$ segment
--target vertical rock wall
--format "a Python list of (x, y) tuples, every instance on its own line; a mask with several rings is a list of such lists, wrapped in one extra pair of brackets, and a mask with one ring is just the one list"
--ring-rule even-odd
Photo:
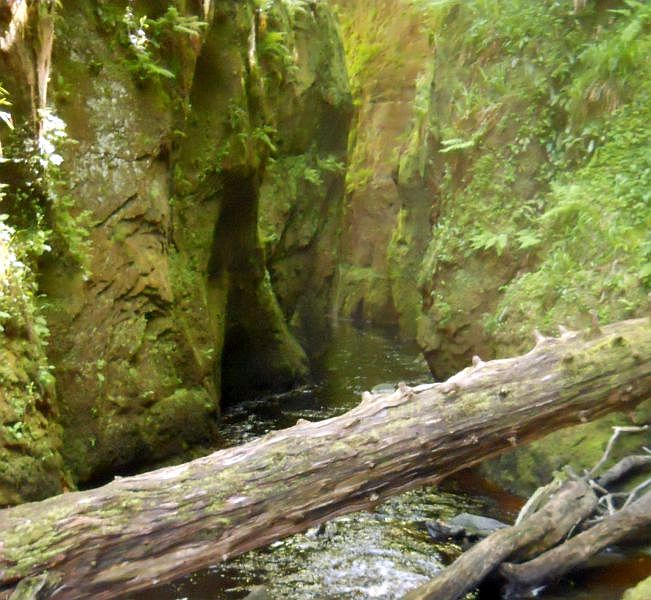
[[(649, 117), (648, 27), (651, 11), (643, 2), (613, 13), (602, 3), (453, 2), (387, 1), (365, 3), (365, 16), (351, 3), (339, 1), (348, 59), (358, 111), (357, 132), (352, 138), (337, 304), (338, 313), (380, 323), (398, 324), (403, 335), (417, 338), (435, 378), (444, 378), (468, 365), (474, 353), (488, 359), (526, 351), (532, 343), (534, 327), (554, 335), (559, 324), (575, 328), (588, 326), (596, 315), (604, 323), (648, 312), (650, 280), (648, 177), (648, 127), (641, 124)], [(609, 432), (611, 420), (554, 435), (547, 451), (545, 441), (526, 452), (509, 453), (490, 474), (503, 472), (502, 481), (521, 489), (533, 486), (564, 462), (581, 454), (584, 464), (596, 459)], [(399, 90), (411, 91), (402, 112), (413, 115), (398, 124), (385, 101)], [(648, 406), (631, 415), (619, 415), (618, 420), (648, 421)], [(416, 33), (403, 28), (416, 14), (423, 29)], [(424, 55), (423, 39), (432, 43)]]
[[(49, 93), (51, 113), (66, 126), (57, 143), (57, 166), (44, 172), (43, 198), (31, 198), (45, 218), (53, 220), (54, 205), (60, 208), (53, 250), (39, 259), (39, 290), (48, 297), (44, 308), (52, 338), (48, 354), (54, 370), (63, 431), (63, 455), (77, 481), (91, 480), (180, 453), (190, 446), (217, 441), (216, 419), (223, 405), (266, 390), (286, 388), (307, 376), (307, 356), (288, 325), (293, 318), (300, 333), (301, 315), (327, 306), (335, 265), (333, 254), (319, 253), (319, 244), (335, 249), (336, 218), (342, 193), (350, 103), (342, 52), (332, 16), (324, 3), (246, 2), (160, 3), (115, 1), (63, 3), (56, 20)], [(310, 183), (313, 189), (280, 185), (296, 158), (307, 157), (291, 176)], [(27, 104), (14, 107), (15, 119), (27, 124), (44, 120)], [(12, 215), (13, 192), (0, 210)], [(301, 299), (303, 288), (312, 288), (313, 294)]]
[[(3, 5), (0, 15), (0, 138), (0, 284), (0, 506), (43, 498), (60, 492), (72, 484), (62, 458), (62, 429), (59, 422), (60, 406), (56, 397), (52, 366), (47, 355), (49, 330), (40, 306), (37, 281), (38, 259), (47, 250), (46, 237), (40, 226), (44, 214), (30, 201), (34, 197), (39, 204), (43, 199), (43, 190), (39, 182), (39, 163), (27, 159), (24, 138), (32, 140), (37, 136), (36, 117), (45, 104), (53, 26), (52, 3), (36, 6), (17, 2)], [(26, 115), (27, 124), (13, 118), (12, 113)]]
[[(356, 112), (350, 143), (351, 158), (347, 178), (346, 206), (343, 214), (335, 310), (346, 317), (386, 324), (400, 323), (402, 331), (408, 337), (415, 337), (415, 308), (418, 304), (414, 274), (409, 272), (407, 255), (418, 255), (422, 250), (420, 224), (424, 225), (424, 233), (428, 235), (431, 204), (422, 166), (407, 177), (399, 175), (401, 156), (409, 150), (411, 130), (419, 130), (419, 91), (430, 77), (431, 50), (422, 13), (406, 0), (375, 0), (364, 4), (339, 0), (337, 4), (341, 20), (352, 87), (355, 96)], [(406, 231), (405, 224), (413, 221), (415, 226)], [(403, 277), (411, 280), (405, 287)]]

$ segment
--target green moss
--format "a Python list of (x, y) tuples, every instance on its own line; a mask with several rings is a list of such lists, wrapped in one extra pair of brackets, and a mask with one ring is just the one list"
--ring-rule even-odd
[(179, 454), (190, 444), (209, 442), (214, 436), (211, 425), (212, 417), (215, 411), (215, 406), (205, 389), (198, 388), (194, 390), (178, 389), (170, 396), (161, 400), (152, 406), (145, 415), (142, 430), (144, 439), (154, 457), (163, 457), (175, 454)]
[(339, 264), (339, 277), (337, 293), (341, 298), (334, 301), (338, 303), (340, 313), (347, 317), (365, 321), (373, 321), (386, 324), (394, 324), (396, 316), (395, 310), (390, 300), (391, 296), (390, 283), (388, 277), (379, 273), (370, 267), (362, 267), (346, 264)]
[[(510, 452), (497, 459), (486, 462), (480, 466), (483, 474), (512, 492), (525, 497), (529, 495), (539, 486), (549, 481), (553, 473), (568, 464), (577, 472), (595, 465), (601, 457), (614, 426), (619, 425), (641, 424), (648, 423), (651, 418), (651, 403), (647, 401), (638, 408), (634, 414), (621, 414), (607, 417), (596, 422), (571, 427), (546, 436), (543, 440), (534, 442)], [(621, 437), (617, 443), (610, 462), (630, 454), (638, 453), (644, 441), (640, 435), (630, 434)]]
[(627, 590), (621, 600), (644, 600), (651, 597), (651, 577), (648, 577), (633, 588)]
[(9, 227), (0, 219), (0, 347), (0, 449), (0, 506), (40, 499), (61, 491), (68, 478), (63, 467), (61, 456), (61, 430), (56, 420), (58, 409), (54, 389), (54, 378), (45, 351), (48, 341), (49, 329), (37, 302), (37, 287), (33, 268), (35, 264), (34, 245), (29, 241), (31, 237)]
[[(522, 351), (527, 334), (536, 326), (548, 331), (561, 322), (578, 327), (589, 322), (588, 312), (594, 308), (604, 322), (636, 315), (645, 308), (649, 284), (649, 225), (651, 217), (647, 195), (648, 128), (643, 125), (649, 118), (648, 64), (631, 59), (651, 43), (644, 27), (650, 15), (646, 6), (635, 4), (614, 16), (590, 7), (576, 15), (557, 3), (470, 3), (442, 13), (445, 25), (436, 41), (436, 66), (430, 106), (430, 129), (435, 141), (429, 175), (437, 181), (440, 193), (437, 220), (418, 281), (425, 291), (424, 318), (433, 322), (422, 329), (438, 336), (461, 330), (475, 297), (457, 273), (469, 272), (475, 256), (496, 266), (483, 270), (484, 310), (474, 315), (484, 323), (478, 343), (502, 355)], [(420, 338), (424, 346), (433, 346), (426, 338)]]

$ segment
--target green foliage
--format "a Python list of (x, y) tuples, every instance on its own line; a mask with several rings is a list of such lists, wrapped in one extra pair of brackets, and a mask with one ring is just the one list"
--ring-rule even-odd
[(250, 113), (239, 102), (231, 101), (227, 108), (226, 125), (230, 136), (218, 153), (218, 159), (213, 163), (220, 163), (226, 159), (231, 159), (235, 156), (243, 155), (258, 160), (269, 155), (274, 155), (277, 151), (275, 140), (278, 133), (275, 127), (266, 123), (255, 125), (251, 122)]
[(284, 157), (280, 160), (274, 162), (275, 167), (271, 172), (275, 185), (286, 188), (288, 196), (294, 198), (300, 195), (302, 186), (308, 185), (319, 187), (323, 185), (325, 174), (341, 174), (344, 170), (344, 165), (332, 155), (322, 157), (317, 154), (315, 150), (311, 150), (303, 154)]
[(90, 239), (91, 217), (90, 211), (77, 211), (72, 197), (67, 192), (55, 197), (51, 195), (52, 205), (51, 215), (52, 237), (52, 245), (55, 250), (59, 250), (59, 257), (63, 260), (68, 259), (82, 270), (85, 279), (90, 275), (90, 252), (91, 244)]
[(556, 323), (568, 320), (585, 319), (589, 310), (596, 309), (601, 319), (609, 321), (630, 316), (646, 304), (646, 294), (651, 288), (651, 197), (648, 190), (651, 183), (651, 157), (648, 152), (651, 142), (651, 136), (643, 125), (651, 115), (645, 99), (643, 110), (633, 104), (616, 111), (604, 144), (586, 166), (569, 176), (560, 177), (554, 182), (546, 199), (546, 210), (534, 221), (536, 245), (545, 249), (542, 261), (537, 268), (515, 280), (505, 288), (499, 311), (508, 311), (511, 317), (504, 322), (507, 330), (525, 316), (536, 315), (538, 322), (549, 327)]
[(45, 344), (49, 333), (45, 321), (37, 310), (37, 285), (30, 264), (41, 254), (50, 249), (45, 242), (45, 233), (41, 231), (33, 232), (18, 232), (7, 223), (8, 215), (0, 215), (0, 331), (15, 336), (24, 336), (37, 343)]
[(365, 187), (372, 179), (374, 173), (372, 168), (363, 166), (360, 164), (352, 163), (346, 173), (346, 192), (350, 194)]
[(309, 7), (309, 0), (282, 0), (288, 11), (293, 23), (299, 17), (307, 14)]
[(287, 44), (288, 33), (284, 31), (277, 31), (267, 30), (261, 37), (258, 42), (258, 51), (261, 57), (269, 59), (276, 59), (283, 65), (292, 62), (290, 51)]
[[(36, 232), (44, 236), (51, 245), (58, 260), (65, 261), (81, 269), (85, 279), (89, 276), (90, 237), (90, 211), (77, 211), (68, 189), (69, 184), (61, 167), (63, 160), (62, 154), (66, 146), (75, 143), (67, 137), (66, 124), (49, 109), (42, 109), (39, 113), (41, 120), (41, 135), (37, 146), (30, 155), (28, 162), (31, 166), (31, 185), (44, 193), (45, 206), (36, 206), (37, 214), (42, 210), (41, 222), (37, 224)], [(46, 222), (51, 229), (44, 230), (42, 223)], [(28, 198), (27, 201), (38, 202), (37, 198)]]
[(609, 11), (617, 16), (617, 25), (611, 30), (586, 44), (578, 57), (580, 71), (568, 88), (568, 108), (570, 113), (585, 118), (588, 110), (611, 111), (630, 99), (639, 86), (637, 80), (640, 65), (647, 61), (651, 47), (651, 39), (645, 34), (651, 21), (651, 7), (648, 2), (633, 0), (625, 0), (625, 8)]
[(130, 51), (131, 57), (127, 62), (128, 67), (139, 82), (158, 81), (162, 79), (173, 79), (176, 75), (173, 69), (161, 64), (164, 55), (162, 51), (166, 45), (171, 43), (175, 36), (198, 37), (207, 24), (196, 17), (181, 15), (175, 6), (168, 6), (167, 10), (160, 18), (152, 19), (144, 15), (137, 17), (131, 7), (127, 7), (122, 17), (122, 22), (126, 36), (123, 41)]
[[(4, 122), (10, 129), (13, 129), (13, 120), (10, 112), (0, 110), (0, 121)], [(7, 97), (7, 92), (0, 83), (0, 107), (7, 107), (11, 105)]]
[(369, 81), (377, 74), (376, 70), (384, 60), (386, 50), (382, 42), (383, 35), (386, 25), (375, 9), (358, 15), (356, 8), (353, 12), (340, 13), (340, 20), (344, 33), (343, 37), (346, 56), (347, 67), (351, 90), (355, 104), (359, 105), (364, 92), (368, 93), (373, 89)]
[(297, 243), (298, 238), (311, 241), (317, 233), (319, 225), (323, 218), (320, 212), (321, 208), (315, 199), (324, 197), (332, 179), (341, 175), (346, 166), (333, 155), (320, 155), (316, 147), (312, 147), (307, 152), (297, 155), (283, 156), (269, 161), (265, 179), (264, 191), (261, 195), (259, 230), (261, 239), (269, 252), (273, 252), (286, 234), (288, 229), (294, 232), (293, 243)]
[(476, 142), (475, 138), (468, 140), (463, 140), (460, 138), (454, 138), (452, 139), (442, 140), (441, 143), (442, 148), (439, 152), (443, 154), (455, 151), (468, 149), (474, 147)]
[(513, 351), (514, 340), (523, 339), (534, 325), (551, 328), (562, 321), (575, 326), (589, 321), (589, 311), (594, 310), (606, 321), (632, 316), (645, 309), (651, 284), (651, 140), (648, 124), (651, 114), (651, 4), (635, 0), (625, 1), (613, 11), (592, 3), (575, 15), (571, 4), (549, 0), (544, 2), (477, 0), (470, 2), (429, 3), (445, 17), (434, 32), (436, 83), (430, 133), (438, 142), (431, 177), (438, 183), (438, 217), (419, 279), (420, 288), (432, 300), (431, 315), (440, 327), (449, 316), (443, 305), (461, 296), (460, 280), (469, 256), (475, 262), (492, 253), (487, 266), (486, 282), (476, 282), (475, 291), (493, 287), (496, 300), (483, 317), (487, 333)]
[[(10, 112), (4, 110), (0, 110), (0, 119), (9, 129), (13, 130), (14, 126), (12, 116)], [(7, 107), (11, 105), (7, 97), (7, 92), (0, 83), (0, 108)], [(0, 144), (0, 160), (3, 154), (2, 148), (2, 144)]]
[(310, 14), (310, 0), (255, 0), (257, 11), (256, 21), (257, 25), (256, 54), (263, 69), (263, 78), (279, 84), (294, 82), (298, 73), (297, 56), (297, 50), (295, 46), (296, 33), (305, 26)]
[(481, 230), (474, 233), (469, 236), (470, 246), (473, 250), (485, 251), (494, 250), (498, 256), (501, 256), (504, 252), (507, 246), (509, 238), (507, 232), (496, 232)]

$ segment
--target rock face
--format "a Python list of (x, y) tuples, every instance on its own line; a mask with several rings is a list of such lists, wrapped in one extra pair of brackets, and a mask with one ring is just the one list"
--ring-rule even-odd
[[(428, 171), (436, 183), (435, 224), (419, 275), (423, 299), (417, 337), (434, 374), (443, 378), (470, 362), (473, 353), (489, 359), (526, 350), (532, 343), (534, 326), (551, 335), (557, 335), (557, 326), (584, 327), (596, 318), (603, 323), (648, 311), (649, 263), (647, 244), (651, 215), (643, 186), (637, 183), (632, 172), (646, 172), (648, 160), (641, 151), (650, 141), (647, 131), (640, 133), (638, 118), (648, 118), (648, 65), (625, 63), (607, 76), (599, 67), (609, 54), (636, 53), (648, 43), (648, 33), (635, 34), (628, 47), (623, 39), (650, 15), (641, 7), (612, 21), (608, 12), (594, 7), (580, 11), (552, 3), (541, 3), (522, 13), (512, 5), (498, 7), (489, 22), (485, 20), (485, 6), (470, 2), (442, 15), (445, 33), (437, 39), (429, 118), (431, 135)], [(577, 468), (597, 462), (615, 420), (645, 423), (651, 416), (649, 402), (635, 413), (561, 432), (485, 467), (489, 475), (519, 492), (529, 492), (560, 466), (570, 461)], [(626, 440), (633, 448), (645, 440)], [(621, 88), (623, 80), (639, 83)]]
[[(639, 25), (649, 21), (648, 7), (638, 6), (615, 17), (603, 7), (539, 3), (524, 10), (516, 4), (465, 2), (426, 7), (428, 3), (377, 1), (368, 16), (385, 26), (375, 28), (396, 47), (391, 59), (407, 73), (422, 73), (404, 110), (414, 116), (402, 122), (402, 136), (382, 101), (404, 82), (388, 68), (386, 59), (349, 3), (339, 2), (344, 18), (351, 16), (352, 28), (343, 27), (349, 61), (353, 88), (359, 70), (358, 120), (367, 119), (352, 143), (348, 201), (345, 213), (337, 307), (345, 315), (398, 324), (403, 335), (416, 337), (435, 377), (444, 378), (469, 364), (474, 354), (490, 359), (522, 352), (532, 345), (535, 326), (551, 335), (559, 324), (571, 327), (589, 326), (594, 314), (604, 323), (648, 311), (649, 269), (648, 232), (651, 219), (645, 184), (632, 173), (647, 173), (649, 135), (641, 120), (649, 118), (647, 62), (634, 60), (649, 41), (648, 32)], [(505, 473), (514, 489), (528, 490), (561, 464), (576, 458), (585, 465), (597, 458), (610, 431), (611, 420), (561, 433), (525, 452), (511, 453), (490, 469), (493, 476)], [(403, 140), (394, 156), (381, 155), (382, 168), (377, 169), (372, 141), (383, 136), (372, 117), (384, 108), (391, 139)], [(424, 33), (416, 37), (415, 50), (390, 35), (394, 21), (406, 22), (420, 5)], [(400, 200), (387, 196), (375, 178), (389, 173)], [(618, 419), (645, 422), (651, 414), (648, 407)], [(429, 28), (432, 45), (427, 53), (419, 51)], [(377, 73), (394, 75), (378, 78), (380, 94), (373, 76)]]
[(405, 282), (413, 254), (417, 266), (424, 248), (421, 243), (421, 230), (428, 235), (431, 203), (421, 178), (423, 171), (416, 169), (411, 177), (398, 176), (400, 155), (410, 143), (409, 131), (418, 128), (418, 94), (428, 79), (431, 49), (421, 13), (408, 2), (401, 0), (378, 0), (362, 3), (345, 0), (338, 0), (349, 70), (357, 109), (351, 136), (351, 158), (347, 176), (347, 200), (343, 215), (335, 310), (346, 317), (386, 324), (400, 322), (404, 334), (415, 338), (415, 311), (419, 298), (412, 273), (410, 281)]
[[(342, 192), (351, 104), (341, 46), (332, 14), (322, 2), (285, 3), (280, 0), (259, 7), (253, 2), (188, 3), (185, 9), (119, 2), (65, 4), (57, 17), (50, 87), (51, 111), (66, 124), (55, 149), (64, 162), (46, 170), (44, 188), (66, 206), (69, 229), (39, 265), (39, 285), (49, 300), (44, 308), (51, 333), (49, 360), (54, 367), (63, 431), (63, 455), (77, 482), (101, 478), (125, 468), (179, 454), (192, 445), (216, 441), (215, 420), (222, 406), (244, 394), (290, 386), (307, 375), (307, 356), (288, 326), (291, 319), (300, 334), (305, 315), (327, 308), (335, 264), (334, 239)], [(14, 117), (29, 122), (33, 115), (16, 110)]]
[(37, 309), (35, 293), (36, 288), (33, 273), (24, 261), (26, 257), (18, 255), (11, 241), (15, 231), (0, 221), (0, 506), (17, 503), (30, 499), (40, 499), (60, 492), (66, 484), (67, 477), (61, 456), (62, 432), (57, 422), (58, 410), (54, 392), (53, 379), (45, 351), (45, 324)]
[[(649, 121), (648, 9), (644, 2), (613, 14), (601, 6), (541, 2), (525, 7), (495, 2), (434, 3), (411, 0), (337, 0), (348, 70), (336, 23), (325, 0), (258, 0), (160, 3), (119, 1), (62, 3), (43, 2), (14, 2), (0, 12), (0, 58), (4, 91), (0, 92), (1, 182), (0, 215), (7, 215), (4, 251), (22, 264), (17, 287), (0, 298), (1, 345), (0, 450), (8, 466), (0, 472), (0, 505), (40, 497), (68, 486), (64, 458), (75, 481), (97, 480), (137, 464), (161, 460), (218, 437), (214, 422), (222, 407), (246, 395), (290, 386), (307, 375), (306, 347), (319, 348), (331, 314), (398, 326), (403, 337), (417, 339), (435, 376), (441, 379), (466, 366), (475, 353), (486, 359), (525, 351), (535, 326), (550, 335), (558, 324), (577, 327), (631, 317), (647, 311), (651, 283)], [(504, 458), (493, 473), (509, 470), (529, 488), (583, 447), (585, 464), (599, 454), (609, 421), (554, 437), (554, 458), (540, 445)], [(632, 415), (639, 423), (649, 419), (649, 406)], [(4, 112), (9, 99), (14, 131)]]
[[(375, 321), (398, 321), (398, 315), (412, 315), (401, 322), (404, 335), (415, 332), (435, 376), (444, 377), (468, 364), (473, 354), (490, 357), (523, 351), (535, 325), (550, 331), (563, 320), (567, 326), (588, 326), (592, 309), (605, 322), (644, 312), (649, 281), (646, 229), (649, 217), (642, 187), (632, 183), (632, 164), (643, 170), (647, 161), (639, 151), (648, 139), (637, 121), (646, 110), (646, 65), (629, 62), (620, 65), (605, 83), (599, 67), (602, 54), (626, 52), (623, 40), (633, 34), (633, 52), (641, 51), (648, 37), (636, 27), (649, 16), (641, 7), (614, 20), (601, 9), (541, 4), (522, 13), (519, 8), (471, 2), (426, 8), (427, 3), (377, 0), (365, 21), (351, 2), (339, 2), (352, 81), (358, 108), (343, 226), (338, 308), (341, 313)], [(617, 176), (611, 161), (619, 163), (621, 186), (608, 186)], [(624, 90), (622, 82), (632, 77), (639, 83)], [(568, 59), (589, 46), (589, 50), (568, 65)], [(628, 237), (626, 248), (618, 247), (617, 236)], [(494, 10), (493, 18), (486, 20), (484, 10)]]
[[(44, 232), (38, 225), (44, 214), (39, 204), (44, 199), (38, 181), (38, 162), (27, 160), (17, 131), (11, 129), (15, 122), (7, 117), (9, 108), (32, 119), (45, 104), (45, 86), (53, 27), (51, 7), (45, 6), (41, 9), (26, 3), (14, 3), (4, 7), (0, 16), (0, 70), (2, 77), (0, 88), (1, 129), (0, 162), (0, 506), (43, 498), (60, 492), (72, 484), (62, 458), (62, 429), (59, 423), (60, 408), (56, 398), (52, 368), (46, 353), (49, 331), (39, 306), (37, 275), (37, 260), (47, 249)], [(3, 153), (18, 155), (19, 160), (4, 159)], [(28, 137), (35, 133), (28, 128)], [(10, 92), (11, 106), (7, 97)]]

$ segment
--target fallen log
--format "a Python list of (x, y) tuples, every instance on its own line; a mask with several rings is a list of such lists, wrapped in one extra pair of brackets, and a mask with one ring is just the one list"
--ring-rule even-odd
[(55, 598), (111, 598), (168, 581), (348, 512), (371, 508), (387, 496), (427, 483), (435, 483), (454, 472), (561, 427), (596, 418), (614, 410), (630, 409), (651, 392), (651, 328), (648, 318), (614, 324), (585, 334), (566, 332), (559, 338), (539, 338), (535, 348), (523, 357), (486, 362), (478, 361), (443, 383), (412, 389), (402, 384), (394, 393), (377, 396), (366, 393), (361, 404), (342, 416), (315, 423), (302, 422), (286, 430), (275, 432), (241, 446), (223, 450), (189, 463), (115, 481), (103, 487), (0, 511), (0, 599), (8, 598), (20, 582), (47, 572), (46, 597)]
[(462, 554), (451, 567), (442, 571), (433, 579), (404, 596), (404, 600), (453, 600), (461, 598), (475, 587), (507, 558), (519, 552), (526, 552), (527, 547), (534, 545), (538, 547), (543, 546), (549, 548), (560, 540), (567, 532), (593, 512), (597, 505), (597, 498), (585, 482), (570, 482), (559, 490), (553, 498), (540, 510), (521, 523), (495, 532)]
[[(548, 484), (537, 489), (522, 508), (514, 525), (494, 532), (467, 551), (428, 582), (407, 594), (403, 600), (457, 600), (478, 586), (492, 573), (497, 571), (509, 581), (504, 597), (519, 597), (523, 594), (528, 595), (542, 585), (553, 581), (574, 568), (610, 544), (625, 538), (651, 524), (651, 512), (645, 514), (648, 504), (638, 502), (631, 508), (616, 513), (611, 501), (608, 507), (611, 515), (607, 520), (601, 516), (599, 525), (554, 548), (559, 541), (568, 537), (584, 524), (596, 512), (603, 500), (613, 496), (603, 485), (617, 482), (639, 469), (650, 465), (651, 455), (627, 456), (610, 468), (596, 480), (592, 478), (607, 461), (615, 441), (621, 432), (643, 432), (649, 430), (647, 425), (641, 427), (616, 427), (601, 460), (581, 478), (568, 467)], [(628, 493), (619, 494), (627, 497), (624, 509), (641, 489), (646, 488), (651, 482), (647, 480)], [(528, 561), (522, 564), (506, 563), (506, 559)], [(445, 534), (445, 525), (439, 528)], [(596, 493), (604, 494), (600, 499)]]
[(639, 499), (604, 519), (589, 529), (573, 537), (560, 546), (547, 551), (534, 559), (522, 564), (505, 563), (501, 565), (500, 571), (508, 580), (512, 589), (521, 590), (533, 589), (556, 580), (608, 546), (626, 538), (635, 532), (651, 525), (651, 493), (647, 493)]

